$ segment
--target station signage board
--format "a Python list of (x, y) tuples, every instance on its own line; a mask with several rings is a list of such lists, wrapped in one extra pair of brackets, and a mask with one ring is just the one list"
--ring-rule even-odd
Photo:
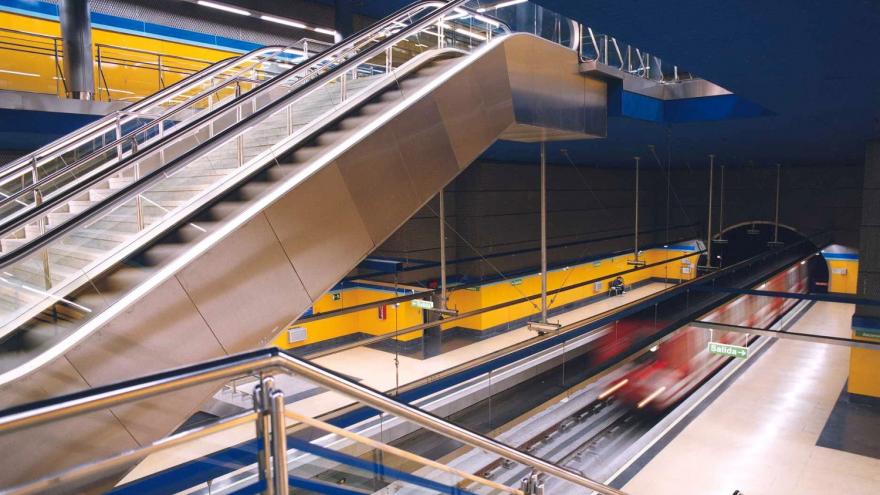
[(854, 331), (856, 337), (868, 339), (876, 339), (880, 340), (880, 330), (870, 329), (865, 329), (855, 328)]
[(410, 301), (413, 307), (424, 309), (433, 309), (434, 305), (433, 301), (427, 300), (423, 300), (415, 299)]
[(723, 356), (744, 359), (748, 357), (748, 348), (746, 347), (725, 344), (714, 342), (709, 342), (708, 349), (710, 353)]

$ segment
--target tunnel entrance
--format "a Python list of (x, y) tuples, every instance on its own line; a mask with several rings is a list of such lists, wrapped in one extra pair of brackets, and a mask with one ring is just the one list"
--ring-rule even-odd
[[(730, 226), (714, 236), (712, 250), (713, 266), (720, 268), (726, 267), (764, 252), (805, 240), (812, 244), (817, 254), (821, 247), (816, 245), (796, 229), (790, 226), (782, 224), (778, 224), (778, 240), (781, 244), (774, 246), (776, 224), (768, 221), (751, 221)], [(827, 293), (829, 275), (827, 265), (822, 256), (814, 256), (808, 260), (811, 284), (810, 292)], [(700, 266), (705, 266), (706, 254), (700, 258)]]

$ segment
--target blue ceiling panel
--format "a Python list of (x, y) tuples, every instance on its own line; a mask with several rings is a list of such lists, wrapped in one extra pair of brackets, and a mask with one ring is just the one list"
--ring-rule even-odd
[[(666, 151), (667, 143), (674, 162), (681, 164), (703, 164), (709, 152), (728, 163), (832, 165), (862, 162), (865, 140), (880, 138), (880, 22), (880, 2), (873, 0), (846, 0), (839, 2), (811, 0), (732, 0), (724, 2), (689, 0), (536, 0), (541, 5), (585, 23), (598, 32), (606, 32), (726, 88), (737, 97), (717, 100), (707, 107), (688, 100), (661, 107), (649, 101), (621, 101), (623, 115), (641, 116), (647, 120), (610, 117), (608, 139), (554, 144), (551, 149), (567, 148), (570, 155), (580, 161), (606, 166), (631, 163), (633, 154), (646, 155), (649, 144)], [(535, 146), (499, 142), (488, 151), (486, 157), (533, 162), (537, 155)], [(378, 18), (409, 2), (406, 1), (354, 0), (358, 12)], [(563, 155), (551, 153), (552, 161), (566, 160)]]

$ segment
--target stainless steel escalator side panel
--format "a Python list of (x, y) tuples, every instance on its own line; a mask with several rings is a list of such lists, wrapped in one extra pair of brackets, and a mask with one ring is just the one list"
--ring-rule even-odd
[[(578, 73), (576, 53), (528, 34), (500, 38), (415, 87), (407, 88), (404, 80), (401, 98), (350, 135), (326, 146), (297, 172), (250, 202), (260, 208), (247, 208), (225, 220), (232, 233), (212, 240), (203, 251), (198, 243), (177, 256), (188, 259), (184, 266), (70, 349), (62, 357), (83, 381), (59, 390), (47, 366), (0, 389), (0, 408), (19, 403), (15, 397), (53, 396), (84, 385), (92, 387), (263, 346), (344, 276), (513, 125), (524, 119), (538, 119), (534, 110), (517, 111), (517, 105), (533, 101), (531, 84)], [(177, 427), (214, 391), (209, 387), (175, 395), (172, 399), (158, 398), (114, 411), (107, 431), (121, 427), (140, 443), (162, 438)], [(42, 460), (47, 450), (32, 445), (89, 445), (93, 452), (113, 453), (126, 447), (115, 436), (83, 435), (76, 431), (46, 430), (41, 438), (0, 437), (0, 450), (16, 448), (15, 468), (0, 471), (0, 486), (49, 470)], [(520, 77), (511, 77), (511, 57), (505, 45), (512, 42), (528, 47), (536, 58), (530, 66), (516, 68)], [(604, 134), (604, 129), (587, 129), (585, 119), (571, 123), (559, 120), (565, 132), (579, 131), (590, 138)], [(51, 470), (75, 464), (60, 458)], [(553, 103), (552, 95), (542, 95), (538, 100)], [(594, 96), (605, 96), (603, 84)], [(525, 125), (534, 125), (536, 120), (524, 120)]]
[[(573, 51), (553, 50), (523, 36), (514, 36), (504, 45), (508, 71), (513, 91), (512, 95), (515, 112), (516, 125), (505, 131), (501, 139), (530, 142), (540, 141), (603, 138), (607, 135), (607, 96), (606, 83), (597, 79), (579, 76), (578, 69), (568, 70), (577, 56)], [(540, 39), (542, 43), (553, 45), (550, 41)]]

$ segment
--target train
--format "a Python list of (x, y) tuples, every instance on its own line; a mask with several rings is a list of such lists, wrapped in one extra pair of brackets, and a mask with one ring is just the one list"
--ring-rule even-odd
[[(730, 357), (709, 352), (709, 343), (748, 347), (748, 335), (740, 333), (727, 331), (712, 331), (692, 326), (686, 326), (672, 334), (670, 338), (653, 347), (646, 359), (638, 361), (635, 367), (601, 393), (599, 399), (612, 397), (630, 407), (641, 410), (661, 412), (676, 404), (707, 379), (714, 372), (726, 363)], [(743, 295), (723, 305), (702, 317), (701, 321), (760, 328), (767, 328), (784, 315), (797, 303), (797, 299), (751, 295)], [(806, 293), (809, 287), (809, 274), (804, 260), (788, 268), (755, 287), (760, 290), (784, 292)]]

